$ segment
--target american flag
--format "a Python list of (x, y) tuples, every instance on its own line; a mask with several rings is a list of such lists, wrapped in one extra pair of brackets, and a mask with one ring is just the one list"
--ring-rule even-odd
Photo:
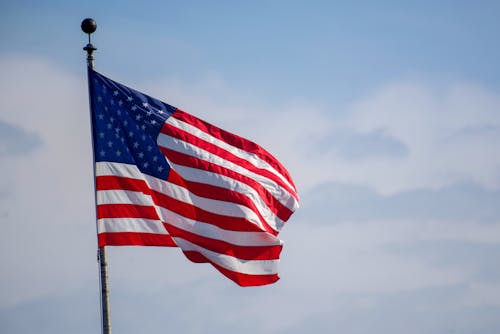
[(93, 138), (95, 162), (98, 240), (99, 247), (108, 246), (130, 245), (179, 247), (192, 262), (208, 262), (224, 275), (241, 286), (251, 286), (269, 284), (278, 280), (278, 262), (283, 243), (278, 237), (278, 233), (294, 211), (298, 208), (298, 194), (289, 173), (276, 158), (255, 143), (214, 126), (183, 111), (114, 81), (93, 70), (89, 70)]

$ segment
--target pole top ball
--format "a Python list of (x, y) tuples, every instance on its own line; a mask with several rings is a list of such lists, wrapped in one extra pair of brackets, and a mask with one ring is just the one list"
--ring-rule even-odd
[(91, 18), (87, 18), (82, 21), (81, 26), (82, 31), (88, 34), (91, 34), (96, 31), (97, 25), (95, 20)]

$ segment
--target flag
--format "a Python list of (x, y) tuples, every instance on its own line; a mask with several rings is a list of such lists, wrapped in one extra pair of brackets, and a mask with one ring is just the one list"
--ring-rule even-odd
[(95, 163), (98, 240), (99, 247), (130, 245), (179, 247), (189, 260), (199, 263), (209, 263), (224, 275), (241, 286), (251, 286), (269, 284), (278, 280), (278, 262), (283, 243), (278, 237), (279, 232), (292, 213), (298, 208), (298, 194), (290, 175), (278, 160), (257, 144), (221, 129), (194, 116), (110, 79), (89, 68), (90, 99), (92, 114), (92, 127)]

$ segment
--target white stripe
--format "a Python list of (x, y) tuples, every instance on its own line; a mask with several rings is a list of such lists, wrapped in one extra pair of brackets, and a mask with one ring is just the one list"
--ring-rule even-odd
[(244, 246), (269, 246), (282, 245), (282, 241), (269, 233), (263, 232), (228, 231), (213, 225), (193, 220), (182, 216), (162, 207), (160, 210), (168, 225), (171, 225), (188, 232), (204, 237), (227, 242), (235, 245)]
[(230, 152), (236, 156), (246, 160), (247, 161), (257, 168), (267, 170), (272, 173), (283, 181), (286, 185), (295, 190), (295, 189), (283, 175), (273, 167), (263, 160), (257, 155), (246, 151), (234, 146), (215, 137), (209, 134), (190, 124), (178, 119), (174, 117), (169, 117), (166, 123), (172, 126), (185, 131), (193, 135), (211, 143)]
[(174, 238), (177, 245), (184, 251), (197, 251), (213, 262), (228, 270), (244, 274), (255, 275), (267, 275), (276, 274), (278, 271), (279, 260), (244, 260), (223, 254), (217, 253), (206, 249), (181, 238)]
[(98, 233), (113, 232), (132, 232), (147, 233), (162, 234), (166, 235), (168, 233), (163, 225), (161, 221), (141, 218), (102, 218), (98, 220)]
[(145, 194), (141, 192), (132, 191), (124, 190), (98, 190), (97, 193), (97, 204), (125, 204), (146, 205), (153, 206), (154, 203), (150, 195)]
[(226, 176), (224, 175), (189, 167), (170, 163), (172, 167), (181, 175), (183, 179), (200, 183), (212, 185), (233, 191), (241, 194), (245, 196), (254, 203), (258, 211), (270, 226), (271, 226), (276, 230), (280, 230), (284, 224), (282, 220), (270, 210), (268, 206), (254, 188), (242, 182)]
[(246, 176), (250, 177), (261, 184), (265, 188), (278, 200), (285, 206), (293, 211), (298, 208), (298, 204), (295, 198), (284, 188), (283, 188), (274, 181), (268, 178), (248, 170), (236, 164), (224, 159), (190, 143), (178, 139), (164, 134), (160, 133), (157, 140), (158, 145), (184, 154), (198, 158), (222, 167), (227, 168)]
[(136, 165), (131, 164), (108, 162), (105, 161), (101, 162), (96, 162), (96, 176), (119, 176), (142, 180), (144, 174), (138, 169)]

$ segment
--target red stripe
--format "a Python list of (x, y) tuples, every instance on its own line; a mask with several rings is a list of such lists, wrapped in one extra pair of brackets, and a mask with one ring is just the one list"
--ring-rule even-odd
[[(284, 205), (278, 200), (266, 189), (258, 182), (247, 176), (236, 172), (230, 169), (217, 165), (211, 163), (207, 161), (166, 148), (159, 147), (163, 154), (174, 164), (195, 168), (226, 176), (242, 183), (254, 189), (269, 209), (283, 221), (287, 221), (293, 212)], [(245, 205), (249, 201), (248, 197), (233, 191), (218, 187), (199, 183), (192, 181), (184, 180), (188, 188), (199, 193), (204, 193), (203, 197), (207, 197), (221, 200), (232, 201), (228, 198), (233, 198), (237, 199), (242, 198), (244, 199), (234, 202)], [(209, 187), (214, 187), (210, 190), (207, 190)], [(219, 196), (216, 194), (222, 194)]]
[(274, 181), (276, 183), (281, 187), (287, 190), (293, 197), (297, 198), (296, 191), (283, 182), (279, 177), (267, 170), (262, 168), (258, 168), (246, 160), (237, 156), (232, 153), (209, 142), (178, 128), (165, 123), (162, 128), (161, 132), (166, 135), (176, 138), (196, 146), (206, 151), (223, 159), (231, 162), (254, 173), (262, 176)]
[(173, 247), (177, 247), (177, 246), (170, 235), (164, 234), (141, 233), (137, 232), (109, 232), (105, 233), (98, 233), (98, 241), (99, 247), (108, 246), (126, 246), (130, 245), (137, 246), (154, 246)]
[(166, 229), (172, 236), (181, 238), (206, 249), (221, 254), (223, 254), (244, 260), (274, 260), (279, 259), (279, 257), (282, 247), (281, 245), (260, 246), (240, 246), (219, 240), (208, 238), (183, 230), (171, 225), (165, 224)]
[(285, 167), (271, 154), (263, 148), (255, 143), (244, 138), (219, 128), (200, 119), (179, 109), (177, 109), (171, 116), (187, 123), (216, 138), (242, 150), (257, 155), (261, 160), (265, 161), (285, 177), (290, 184), (295, 188), (296, 188), (293, 181)]
[(183, 251), (187, 258), (193, 262), (198, 263), (209, 263), (213, 265), (217, 270), (240, 286), (258, 286), (270, 284), (276, 282), (279, 278), (278, 274), (262, 275), (253, 275), (241, 273), (229, 270), (220, 266), (207, 258), (200, 253), (195, 251)]
[(96, 190), (124, 190), (141, 192), (145, 194), (151, 195), (151, 191), (145, 181), (137, 179), (120, 176), (96, 176)]
[(97, 206), (97, 215), (98, 219), (105, 218), (142, 218), (147, 219), (158, 220), (159, 218), (154, 207), (152, 206), (148, 206), (129, 204), (101, 204)]
[(195, 251), (183, 251), (183, 252), (190, 261), (197, 263), (210, 263), (210, 261), (200, 253)]

